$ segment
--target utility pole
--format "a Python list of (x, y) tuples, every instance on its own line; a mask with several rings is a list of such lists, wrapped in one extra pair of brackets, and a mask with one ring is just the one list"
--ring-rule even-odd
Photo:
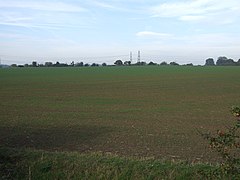
[(140, 56), (140, 51), (138, 51), (138, 62), (139, 64), (141, 59)]

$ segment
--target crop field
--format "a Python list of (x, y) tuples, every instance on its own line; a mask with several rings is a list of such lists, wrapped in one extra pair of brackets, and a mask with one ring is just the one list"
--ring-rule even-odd
[(19, 148), (28, 148), (40, 150), (57, 151), (101, 152), (130, 157), (151, 157), (169, 159), (179, 159), (195, 161), (201, 161), (208, 160), (211, 156), (205, 142), (198, 134), (198, 130), (214, 132), (218, 129), (222, 129), (232, 123), (232, 117), (229, 111), (231, 105), (240, 105), (240, 67), (173, 67), (145, 66), (143, 67), (95, 67), (73, 68), (18, 68), (0, 69), (0, 146)]

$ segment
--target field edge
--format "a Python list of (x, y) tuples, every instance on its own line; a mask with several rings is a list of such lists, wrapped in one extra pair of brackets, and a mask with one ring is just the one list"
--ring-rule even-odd
[(188, 179), (211, 178), (213, 172), (219, 167), (216, 165), (212, 165), (204, 163), (193, 163), (181, 161), (169, 161), (150, 158), (129, 158), (121, 157), (111, 154), (104, 154), (100, 152), (92, 153), (62, 152), (53, 152), (25, 149), (19, 149), (0, 147), (0, 173), (2, 179), (70, 179)]

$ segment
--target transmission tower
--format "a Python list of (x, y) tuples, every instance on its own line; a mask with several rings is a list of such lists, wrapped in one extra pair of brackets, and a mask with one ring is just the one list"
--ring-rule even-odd
[(130, 52), (130, 62), (132, 62), (132, 52)]
[(138, 51), (138, 62), (139, 64), (141, 59), (140, 56), (140, 51)]

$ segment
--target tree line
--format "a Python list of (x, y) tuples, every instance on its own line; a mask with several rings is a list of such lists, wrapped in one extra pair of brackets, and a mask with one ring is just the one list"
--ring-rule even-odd
[(216, 62), (216, 64), (213, 58), (208, 58), (205, 63), (205, 66), (216, 66), (214, 65), (221, 66), (240, 66), (240, 59), (237, 61), (232, 60), (234, 59), (228, 59), (228, 58), (224, 56), (219, 56)]
[(43, 64), (38, 64), (37, 61), (34, 61), (30, 64), (26, 64), (22, 65), (12, 64), (11, 67), (82, 67), (86, 66), (84, 67), (93, 66), (107, 66), (107, 64), (106, 63), (102, 63), (101, 65), (96, 63), (88, 64), (90, 63), (77, 62), (76, 64), (73, 60), (70, 64), (65, 63), (61, 63), (58, 61), (55, 63), (50, 62), (46, 62)]
[[(97, 64), (99, 63), (92, 63), (92, 64), (81, 62), (76, 62), (76, 64), (73, 60), (70, 64), (65, 63), (61, 63), (58, 61), (55, 63), (50, 62), (46, 62), (43, 64), (38, 64), (37, 61), (34, 61), (30, 64), (26, 64), (22, 65), (12, 64), (11, 67), (85, 67), (108, 66), (142, 66), (149, 65), (154, 66), (158, 65), (163, 66), (193, 66), (193, 64), (192, 63), (184, 64), (180, 65), (180, 64), (174, 61), (168, 63), (165, 61), (164, 61), (159, 64), (152, 61), (151, 61), (148, 63), (142, 61), (135, 63), (130, 62), (132, 61), (123, 61), (119, 59), (114, 62), (114, 65), (107, 65), (107, 63)], [(216, 62), (216, 64), (213, 58), (210, 58), (206, 59), (205, 64), (205, 66), (240, 66), (240, 59), (237, 61), (232, 60), (234, 59), (228, 59), (228, 58), (224, 56), (219, 56)]]

